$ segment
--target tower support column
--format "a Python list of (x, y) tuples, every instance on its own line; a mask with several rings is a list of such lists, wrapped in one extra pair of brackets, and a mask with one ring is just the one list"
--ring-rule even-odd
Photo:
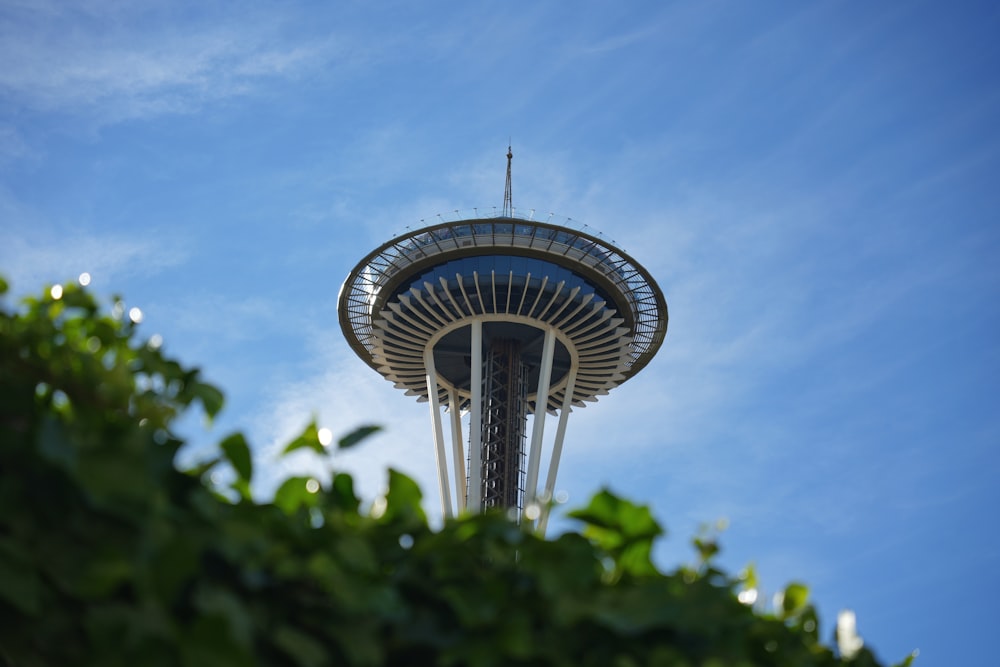
[(454, 478), (455, 482), (456, 503), (459, 513), (466, 505), (466, 497), (467, 493), (466, 486), (464, 462), (465, 457), (462, 436), (460, 405), (457, 390), (452, 387), (449, 391), (449, 410), (451, 418), (451, 430), (453, 449), (452, 453)]
[(554, 496), (554, 489), (569, 415), (571, 408), (577, 373), (578, 361), (574, 358), (569, 370), (563, 403), (560, 410), (559, 419), (545, 486), (542, 495), (547, 501), (545, 506), (541, 508), (541, 513), (538, 525), (538, 532), (544, 536), (550, 511), (550, 503)]
[(555, 346), (555, 330), (548, 326), (545, 331), (542, 356), (539, 367), (539, 376), (535, 404), (532, 434), (532, 438), (529, 451), (529, 457), (525, 490), (525, 508), (536, 500), (541, 450), (550, 386), (551, 375)]
[(432, 347), (428, 346), (424, 352), (424, 362), (426, 370), (426, 380), (431, 416), (435, 456), (443, 516), (448, 519), (453, 515), (453, 511), (447, 471), (447, 460), (445, 451), (440, 403), (438, 397), (438, 382)]
[(469, 450), (470, 456), (469, 467), (467, 500), (467, 510), (477, 513), (481, 511), (482, 493), (482, 368), (483, 361), (482, 354), (482, 320), (476, 319), (471, 324), (471, 340), (470, 359), (471, 369), (470, 391), (471, 395), (470, 404), (470, 441)]

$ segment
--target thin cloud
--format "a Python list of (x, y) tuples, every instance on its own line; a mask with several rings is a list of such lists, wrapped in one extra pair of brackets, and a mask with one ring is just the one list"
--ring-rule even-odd
[(114, 285), (122, 282), (123, 276), (139, 274), (149, 275), (184, 262), (188, 254), (186, 248), (174, 239), (154, 237), (148, 234), (133, 236), (122, 234), (89, 234), (85, 232), (75, 232), (70, 234), (35, 236), (11, 235), (0, 249), (0, 266), (12, 282), (15, 293), (36, 289), (41, 284), (72, 280), (84, 272), (91, 274), (95, 285)]
[(164, 27), (138, 41), (134, 33), (117, 27), (118, 23), (139, 24), (153, 20), (152, 16), (107, 17), (48, 13), (40, 17), (32, 15), (0, 25), (0, 58), (6, 65), (0, 72), (0, 93), (18, 105), (35, 110), (58, 112), (92, 110), (112, 121), (170, 113), (194, 112), (209, 102), (251, 94), (269, 79), (295, 77), (336, 59), (347, 59), (345, 43), (331, 36), (288, 44), (259, 25), (232, 27), (198, 27), (177, 33)]

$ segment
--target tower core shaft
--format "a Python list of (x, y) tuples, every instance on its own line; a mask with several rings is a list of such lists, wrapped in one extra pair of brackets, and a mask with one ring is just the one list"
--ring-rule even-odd
[(523, 466), (527, 395), (527, 369), (521, 358), (519, 341), (510, 339), (497, 339), (492, 342), (485, 358), (483, 380), (481, 461), (482, 459), (481, 488), (482, 507), (486, 508), (499, 507), (505, 508), (520, 507), (524, 470)]

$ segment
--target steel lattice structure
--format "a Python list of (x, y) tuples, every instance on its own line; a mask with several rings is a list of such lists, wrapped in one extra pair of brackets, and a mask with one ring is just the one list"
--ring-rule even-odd
[[(365, 362), (405, 392), (431, 404), (433, 438), (444, 515), (453, 514), (452, 494), (459, 509), (475, 511), (487, 505), (520, 506), (536, 499), (545, 414), (559, 415), (544, 494), (552, 494), (570, 407), (592, 402), (642, 369), (661, 346), (667, 327), (667, 306), (662, 293), (646, 270), (627, 254), (597, 235), (520, 216), (518, 211), (504, 209), (504, 215), (445, 221), (397, 236), (370, 252), (350, 273), (337, 299), (340, 322), (348, 343)], [(501, 344), (510, 344), (523, 372), (504, 371), (508, 379), (484, 384), (484, 376), (497, 378), (495, 363)], [(450, 485), (441, 408), (450, 410), (453, 481)], [(522, 464), (526, 414), (535, 414), (525, 469)], [(460, 414), (470, 414), (468, 477)], [(499, 408), (505, 422), (503, 437), (495, 437)]]
[(520, 340), (502, 338), (496, 340), (490, 345), (484, 365), (482, 413), (481, 501), (484, 508), (518, 506), (523, 488), (523, 466), (526, 419), (527, 367), (522, 361)]

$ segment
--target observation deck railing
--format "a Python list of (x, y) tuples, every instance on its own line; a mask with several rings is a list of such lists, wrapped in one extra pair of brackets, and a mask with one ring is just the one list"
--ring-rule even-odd
[(530, 248), (567, 257), (598, 271), (614, 283), (633, 307), (639, 306), (638, 295), (648, 283), (634, 263), (598, 231), (568, 218), (549, 213), (545, 220), (535, 220), (536, 209), (515, 209), (510, 217), (499, 215), (495, 206), (490, 209), (455, 210), (446, 216), (442, 214), (420, 220), (421, 227), (395, 236), (384, 245), (384, 250), (378, 258), (373, 257), (372, 267), (378, 270), (371, 287), (376, 291), (397, 274), (428, 255), (427, 249), (442, 251), (478, 246)]
[(604, 276), (627, 301), (633, 325), (632, 360), (642, 367), (652, 355), (665, 335), (667, 314), (665, 301), (651, 276), (636, 262), (598, 232), (569, 218), (550, 213), (542, 219), (536, 219), (536, 209), (514, 209), (512, 216), (503, 216), (495, 206), (487, 209), (456, 210), (420, 220), (420, 226), (395, 236), (374, 251), (358, 265), (345, 284), (342, 307), (346, 307), (358, 343), (371, 350), (371, 309), (377, 295), (393, 278), (429, 256), (478, 246), (491, 248), (518, 247), (571, 259)]

